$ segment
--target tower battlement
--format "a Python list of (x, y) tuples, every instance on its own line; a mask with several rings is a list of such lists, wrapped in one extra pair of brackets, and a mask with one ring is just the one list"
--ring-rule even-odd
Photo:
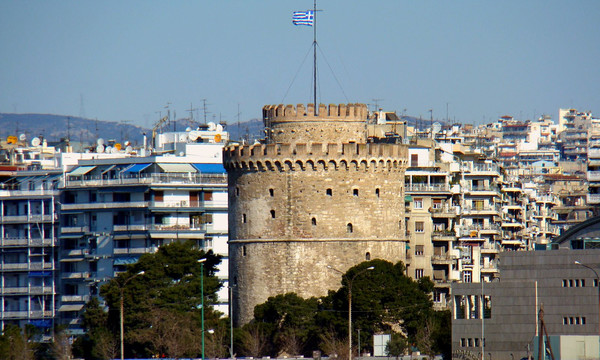
[(317, 113), (315, 110), (315, 104), (307, 104), (306, 108), (304, 104), (292, 105), (267, 105), (263, 107), (263, 119), (267, 122), (274, 123), (292, 121), (315, 120), (333, 120), (342, 121), (346, 120), (357, 121), (366, 121), (368, 114), (368, 110), (366, 104), (333, 104), (327, 105), (323, 104), (319, 104)]
[(405, 160), (407, 156), (407, 146), (392, 144), (367, 144), (345, 143), (341, 144), (331, 143), (319, 143), (303, 144), (259, 144), (247, 146), (234, 145), (224, 148), (224, 164), (227, 169), (260, 168), (276, 168), (265, 164), (279, 164), (292, 163), (304, 169), (304, 164), (317, 164), (321, 162), (331, 165), (345, 164), (349, 166), (363, 164), (365, 168), (373, 167), (378, 168), (387, 167), (394, 168), (405, 167)]

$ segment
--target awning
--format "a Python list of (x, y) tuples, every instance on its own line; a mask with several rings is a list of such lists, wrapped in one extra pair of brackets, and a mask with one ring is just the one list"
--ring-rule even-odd
[(81, 176), (86, 174), (93, 170), (97, 166), (82, 166), (78, 167), (66, 175), (70, 176)]
[(206, 163), (208, 164), (192, 164), (194, 168), (195, 168), (201, 173), (209, 174), (220, 173), (226, 173), (226, 171), (224, 167), (221, 163), (214, 164), (210, 164)]
[(76, 305), (61, 305), (59, 309), (57, 310), (60, 312), (75, 311), (79, 311), (83, 308), (83, 304), (78, 304)]
[(102, 176), (103, 175), (111, 170), (116, 167), (116, 165), (112, 165), (107, 168), (101, 171)]
[(130, 256), (128, 257), (118, 257), (114, 259), (113, 264), (114, 265), (121, 265), (134, 264), (138, 262), (139, 258), (139, 257)]
[(413, 201), (413, 199), (411, 195), (405, 195), (405, 202), (409, 202)]
[(170, 173), (197, 173), (197, 170), (190, 164), (185, 163), (175, 164), (160, 164), (159, 162), (158, 166), (165, 172)]
[(123, 174), (134, 173), (138, 173), (150, 166), (152, 164), (146, 163), (142, 164), (135, 164), (129, 167), (122, 171), (120, 172)]

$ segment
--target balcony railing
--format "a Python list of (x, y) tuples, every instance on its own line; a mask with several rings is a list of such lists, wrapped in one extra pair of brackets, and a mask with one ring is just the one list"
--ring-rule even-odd
[(88, 295), (64, 295), (62, 296), (61, 297), (61, 302), (87, 302), (90, 300), (90, 296)]
[(587, 177), (588, 181), (600, 181), (600, 171), (588, 171), (587, 173)]
[(54, 246), (54, 240), (52, 239), (30, 238), (31, 239), (25, 238), (13, 238), (8, 237), (0, 239), (0, 246), (4, 247), (11, 246)]
[(154, 174), (141, 174), (141, 176), (137, 177), (110, 179), (104, 179), (100, 177), (88, 177), (84, 176), (83, 179), (69, 179), (68, 174), (65, 183), (65, 187), (90, 186), (106, 186), (129, 185), (167, 184), (188, 184), (192, 185), (205, 184), (216, 184), (227, 185), (227, 174), (208, 174), (196, 175), (189, 173), (180, 174), (170, 173), (156, 173)]
[(408, 192), (446, 192), (450, 191), (450, 188), (448, 184), (416, 184), (412, 183), (414, 184), (406, 184), (405, 187), (405, 191)]
[(590, 204), (600, 204), (600, 194), (587, 194), (587, 203)]
[(502, 210), (500, 206), (493, 205), (493, 206), (488, 205), (486, 206), (465, 206), (463, 209), (462, 213), (465, 214), (472, 214), (491, 213), (498, 213)]

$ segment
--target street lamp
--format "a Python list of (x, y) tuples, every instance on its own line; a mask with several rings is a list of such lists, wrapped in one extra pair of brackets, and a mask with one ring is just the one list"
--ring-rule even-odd
[(203, 283), (204, 271), (204, 262), (206, 262), (206, 258), (202, 258), (204, 259), (200, 259), (196, 262), (200, 263), (201, 267), (201, 329), (202, 333), (201, 337), (202, 343), (202, 360), (204, 360), (205, 350), (204, 318), (204, 287)]
[(327, 268), (337, 272), (341, 274), (348, 282), (348, 332), (349, 336), (348, 345), (348, 360), (352, 360), (352, 285), (355, 278), (360, 275), (369, 270), (373, 270), (375, 266), (371, 266), (360, 271), (354, 274), (350, 279), (341, 271), (335, 268), (328, 264)]
[(599, 336), (600, 334), (600, 278), (596, 270), (593, 268), (587, 265), (580, 262), (580, 261), (577, 260), (573, 262), (577, 265), (579, 265), (589, 269), (593, 271), (596, 277), (596, 284), (598, 288), (599, 309), (599, 325), (598, 323), (599, 331)]
[(124, 360), (124, 288), (127, 283), (134, 278), (145, 273), (143, 270), (137, 273), (126, 279), (123, 283), (119, 285), (120, 293), (120, 348), (121, 360)]

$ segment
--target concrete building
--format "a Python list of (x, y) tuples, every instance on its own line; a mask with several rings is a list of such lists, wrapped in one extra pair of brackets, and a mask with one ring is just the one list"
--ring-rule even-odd
[(56, 299), (58, 288), (56, 281), (58, 268), (57, 259), (57, 235), (59, 230), (57, 211), (59, 195), (58, 185), (62, 174), (56, 171), (17, 171), (13, 166), (11, 171), (5, 167), (0, 166), (0, 175), (2, 179), (0, 191), (0, 331), (8, 324), (14, 324), (23, 327), (27, 324), (37, 326), (45, 340), (52, 334), (57, 312)]
[(340, 274), (327, 266), (342, 272), (363, 261), (378, 258), (393, 262), (406, 261), (404, 178), (407, 161), (407, 146), (389, 142), (387, 138), (367, 138), (368, 111), (364, 104), (320, 105), (317, 110), (313, 104), (294, 106), (290, 105), (268, 106), (263, 107), (263, 119), (268, 135), (263, 143), (252, 145), (231, 145), (224, 150), (224, 162), (229, 178), (230, 275), (234, 283), (233, 294), (234, 322), (239, 325), (252, 319), (254, 306), (266, 301), (268, 297), (294, 291), (302, 297), (320, 296), (340, 286)]
[(161, 246), (174, 241), (193, 240), (200, 249), (211, 250), (224, 257), (217, 274), (224, 283), (216, 309), (228, 314), (227, 197), (226, 175), (221, 163), (222, 143), (193, 144), (184, 151), (184, 156), (168, 155), (80, 161), (79, 165), (66, 174), (61, 196), (60, 261), (60, 308), (61, 322), (69, 325), (72, 334), (81, 331), (79, 324), (79, 312), (84, 304), (93, 296), (97, 296), (99, 287), (118, 273), (125, 270), (127, 264), (135, 263), (142, 254), (155, 252)]

